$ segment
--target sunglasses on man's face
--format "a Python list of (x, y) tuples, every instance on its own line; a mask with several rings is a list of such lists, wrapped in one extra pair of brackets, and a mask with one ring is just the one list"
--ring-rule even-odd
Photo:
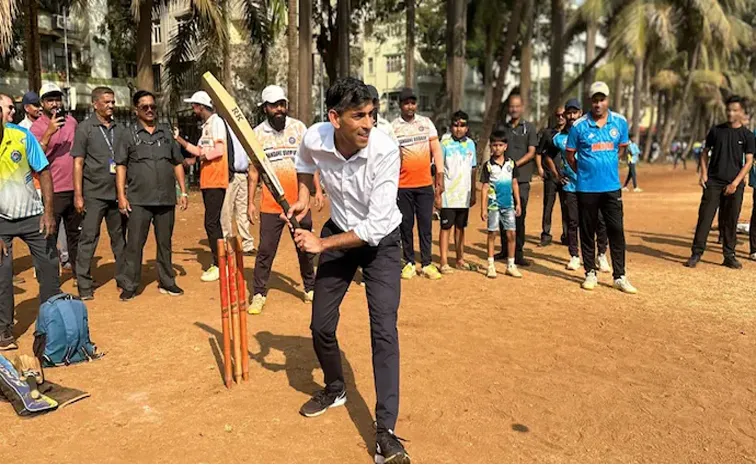
[(557, 118), (565, 118), (565, 113), (556, 113), (555, 116)]
[(145, 111), (151, 110), (155, 111), (157, 108), (157, 106), (155, 105), (149, 105), (145, 104), (138, 107), (140, 110)]
[(453, 124), (453, 127), (458, 127), (462, 128), (463, 127), (467, 127), (467, 123), (465, 122), (457, 122)]

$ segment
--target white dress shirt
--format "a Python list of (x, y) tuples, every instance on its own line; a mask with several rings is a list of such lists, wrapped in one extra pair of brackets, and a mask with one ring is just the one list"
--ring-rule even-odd
[(398, 227), (402, 220), (402, 216), (397, 206), (397, 197), (399, 174), (401, 162), (398, 146), (389, 136), (379, 130), (371, 130), (367, 146), (346, 160), (337, 150), (334, 143), (334, 126), (329, 123), (318, 123), (308, 129), (297, 154), (295, 164), (298, 173), (313, 174), (319, 169), (323, 185), (331, 200), (331, 220), (344, 232), (353, 230), (360, 239), (372, 246), (377, 246), (381, 240)]

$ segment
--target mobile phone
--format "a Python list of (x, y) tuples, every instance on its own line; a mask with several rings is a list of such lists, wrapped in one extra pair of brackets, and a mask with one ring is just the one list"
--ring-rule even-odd
[(67, 116), (68, 112), (66, 109), (61, 107), (62, 108), (58, 108), (56, 112), (56, 118), (64, 118)]

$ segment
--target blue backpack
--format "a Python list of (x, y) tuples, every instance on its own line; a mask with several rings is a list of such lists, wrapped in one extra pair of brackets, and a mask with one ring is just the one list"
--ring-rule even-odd
[(74, 296), (65, 293), (61, 293), (51, 297), (41, 306), (35, 329), (34, 351), (41, 359), (44, 366), (49, 367), (68, 365), (99, 358), (103, 355), (98, 353), (95, 345), (91, 342), (88, 325), (88, 314), (87, 309), (83, 302)]

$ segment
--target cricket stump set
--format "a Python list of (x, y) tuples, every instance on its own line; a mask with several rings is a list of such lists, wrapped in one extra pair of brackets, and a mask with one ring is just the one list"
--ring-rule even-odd
[(238, 238), (230, 235), (227, 239), (218, 239), (218, 257), (220, 272), (220, 294), (222, 325), (224, 373), (225, 387), (230, 388), (232, 384), (232, 378), (238, 384), (249, 379), (249, 364), (247, 330), (246, 288), (243, 273), (243, 256), (241, 244)]

